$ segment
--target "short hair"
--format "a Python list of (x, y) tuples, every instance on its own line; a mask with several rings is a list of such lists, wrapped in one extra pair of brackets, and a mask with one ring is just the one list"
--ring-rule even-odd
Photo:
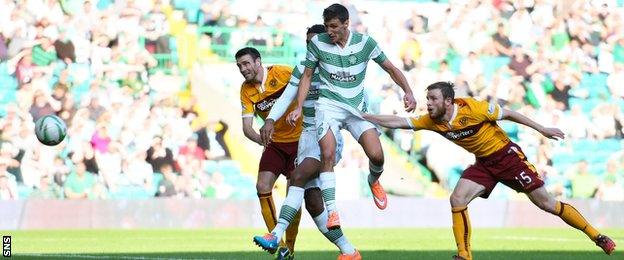
[(244, 47), (236, 52), (235, 57), (235, 59), (239, 59), (241, 57), (245, 55), (249, 55), (251, 56), (253, 60), (255, 60), (261, 57), (259, 51), (256, 49), (252, 47)]
[(324, 25), (320, 24), (316, 24), (308, 28), (306, 34), (314, 33), (318, 34), (327, 32), (326, 31), (326, 29)]
[(335, 18), (336, 18), (340, 19), (338, 20), (343, 23), (349, 19), (349, 13), (346, 7), (340, 4), (336, 3), (335, 3), (324, 9), (323, 13), (323, 17), (324, 21), (329, 21)]
[(450, 82), (445, 81), (441, 81), (432, 84), (427, 87), (427, 91), (430, 91), (435, 89), (439, 89), (441, 92), (444, 99), (449, 98), (454, 101), (454, 84)]

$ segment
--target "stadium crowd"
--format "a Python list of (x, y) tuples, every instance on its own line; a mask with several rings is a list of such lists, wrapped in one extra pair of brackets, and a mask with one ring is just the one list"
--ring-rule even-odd
[[(181, 103), (176, 95), (185, 82), (179, 77), (171, 77), (153, 70), (158, 63), (151, 53), (169, 51), (163, 4), (148, 5), (127, 1), (62, 1), (35, 1), (0, 1), (0, 52), (3, 101), (0, 122), (0, 199), (16, 199), (23, 195), (32, 198), (100, 199), (107, 198), (143, 198), (157, 196), (200, 197), (228, 197), (230, 192), (216, 160), (228, 159), (229, 151), (222, 139), (228, 128), (226, 122), (212, 122), (208, 124), (192, 125), (197, 116), (192, 102)], [(68, 139), (56, 147), (46, 147), (37, 142), (34, 132), (34, 121), (47, 114), (56, 114), (68, 124)]]
[[(193, 121), (197, 115), (190, 104), (181, 104), (175, 95), (159, 84), (164, 76), (154, 69), (159, 64), (152, 54), (171, 51), (168, 18), (177, 15), (198, 26), (216, 26), (241, 29), (241, 35), (225, 39), (213, 34), (202, 36), (209, 44), (281, 46), (284, 34), (245, 33), (248, 28), (276, 28), (285, 34), (300, 35), (307, 26), (319, 22), (322, 9), (333, 1), (288, 1), (284, 0), (236, 1), (221, 0), (163, 1), (66, 1), (42, 0), (22, 1), (0, 0), (0, 76), (2, 80), (0, 172), (0, 199), (18, 198), (18, 188), (33, 189), (28, 197), (103, 198), (126, 197), (129, 190), (147, 196), (232, 197), (233, 189), (221, 172), (231, 161), (221, 159), (230, 156), (222, 135), (228, 129), (225, 122), (198, 127)], [(557, 142), (544, 139), (530, 129), (501, 124), (521, 146), (543, 175), (548, 189), (562, 198), (596, 198), (604, 200), (624, 200), (624, 151), (622, 142), (624, 118), (624, 29), (622, 1), (502, 0), (467, 0), (459, 1), (422, 1), (418, 3), (370, 1), (341, 1), (350, 11), (352, 29), (372, 35), (389, 57), (399, 64), (410, 82), (419, 103), (419, 113), (424, 113), (424, 87), (439, 80), (455, 82), (457, 96), (468, 95), (493, 100), (532, 117), (544, 124), (559, 127), (566, 133), (567, 140)], [(397, 130), (385, 133), (403, 150), (424, 164), (434, 175), (435, 185), (450, 191), (458, 179), (462, 169), (474, 160), (468, 153), (431, 133)], [(367, 78), (371, 109), (375, 113), (404, 115), (398, 88), (377, 66), (371, 66)], [(55, 112), (69, 125), (68, 140), (57, 147), (42, 147), (33, 136), (34, 119)], [(343, 167), (367, 169), (361, 153), (346, 151)], [(492, 195), (505, 198), (516, 195), (504, 189)], [(423, 196), (436, 196), (433, 189), (426, 185), (422, 192)], [(237, 85), (241, 78), (234, 78), (232, 84)], [(9, 89), (11, 79), (17, 88)]]

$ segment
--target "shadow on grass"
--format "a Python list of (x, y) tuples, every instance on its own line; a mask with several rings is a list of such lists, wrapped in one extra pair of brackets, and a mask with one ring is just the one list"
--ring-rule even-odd
[[(26, 254), (14, 253), (13, 258), (18, 259), (36, 258), (43, 259), (273, 259), (273, 256), (265, 252), (257, 252), (243, 251), (241, 252), (194, 252), (160, 253), (156, 252), (152, 253), (131, 253), (97, 254), (89, 253), (79, 254), (75, 253), (69, 254)], [(573, 259), (583, 260), (588, 259), (624, 259), (624, 253), (616, 251), (613, 255), (608, 256), (601, 251), (475, 251), (473, 257), (478, 260), (485, 259), (513, 259), (524, 260), (529, 259), (533, 260), (538, 259), (550, 260), (557, 259), (564, 259), (568, 260)], [(392, 260), (407, 259), (411, 260), (416, 259), (450, 259), (456, 251), (391, 251), (378, 250), (374, 251), (361, 251), (363, 259), (390, 259)], [(295, 259), (336, 259), (338, 251), (302, 251), (295, 254)]]

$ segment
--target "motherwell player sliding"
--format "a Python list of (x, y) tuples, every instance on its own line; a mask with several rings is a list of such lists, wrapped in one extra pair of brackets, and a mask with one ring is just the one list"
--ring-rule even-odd
[(564, 139), (564, 133), (556, 128), (547, 128), (516, 112), (501, 108), (499, 105), (469, 98), (454, 98), (453, 83), (437, 82), (427, 87), (427, 103), (428, 115), (410, 118), (387, 115), (363, 115), (367, 120), (385, 127), (419, 130), (431, 130), (436, 132), (475, 155), (477, 161), (465, 170), (451, 196), (453, 231), (459, 253), (453, 259), (472, 259), (470, 244), (471, 230), (467, 206), (477, 196), (487, 198), (497, 183), (501, 182), (516, 191), (525, 193), (532, 202), (541, 209), (559, 217), (567, 224), (583, 232), (607, 254), (611, 254), (615, 249), (615, 243), (608, 237), (599, 233), (573, 206), (557, 200), (546, 191), (543, 181), (532, 164), (528, 162), (520, 147), (510, 140), (505, 132), (495, 122), (504, 119), (528, 126), (550, 139)]

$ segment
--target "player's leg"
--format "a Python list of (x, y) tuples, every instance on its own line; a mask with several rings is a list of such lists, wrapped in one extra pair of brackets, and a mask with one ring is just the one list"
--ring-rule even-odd
[(387, 206), (387, 196), (382, 186), (379, 181), (379, 177), (383, 172), (384, 159), (383, 150), (380, 141), (377, 129), (373, 126), (360, 134), (358, 141), (361, 145), (365, 153), (369, 159), (369, 170), (368, 181), (373, 197), (375, 203), (378, 208), (384, 210)]
[[(338, 247), (342, 255), (348, 256), (352, 256), (359, 253), (347, 239), (340, 228), (332, 230), (328, 230), (326, 226), (328, 216), (327, 212), (324, 208), (320, 189), (317, 187), (312, 188), (305, 189), (305, 201), (306, 209), (312, 217), (318, 229), (327, 239)], [(314, 184), (309, 186), (315, 186)], [(310, 181), (314, 182), (315, 180)]]
[[(277, 223), (277, 218), (275, 206), (272, 195), (272, 190), (281, 170), (280, 157), (277, 147), (273, 144), (266, 147), (260, 160), (259, 167), (259, 171), (256, 184), (256, 188), (260, 203), (262, 216), (268, 230), (274, 229)], [(280, 245), (284, 247), (287, 245), (282, 241), (278, 240)]]
[(606, 253), (610, 255), (615, 248), (615, 244), (611, 239), (606, 236), (602, 235), (591, 225), (587, 221), (574, 207), (568, 204), (558, 201), (545, 190), (543, 181), (532, 164), (528, 162), (520, 147), (512, 143), (508, 151), (514, 151), (502, 159), (502, 163), (509, 166), (511, 168), (503, 174), (499, 175), (503, 183), (516, 191), (525, 193), (533, 203), (541, 209), (550, 213), (558, 216), (567, 224), (577, 229), (582, 231)]
[(327, 229), (336, 229), (340, 227), (340, 224), (337, 210), (335, 200), (336, 180), (334, 170), (336, 146), (335, 132), (328, 129), (319, 141), (319, 144), (321, 152), (321, 167), (319, 175), (320, 185), (323, 200), (329, 216), (327, 224)]
[(461, 178), (454, 189), (450, 198), (450, 202), (452, 209), (452, 215), (453, 231), (458, 251), (457, 256), (462, 257), (465, 259), (472, 259), (470, 240), (471, 238), (471, 225), (467, 207), (470, 202), (475, 198), (483, 194), (486, 190), (484, 186), (471, 180), (467, 179)]
[(284, 202), (280, 210), (279, 218), (276, 226), (271, 232), (278, 240), (282, 238), (285, 230), (289, 229), (296, 224), (298, 225), (299, 219), (295, 218), (301, 215), (301, 206), (304, 199), (304, 187), (306, 179), (312, 179), (318, 172), (319, 166), (320, 164), (318, 160), (307, 158), (297, 165), (297, 166), (292, 173), (289, 181), (290, 185)]
[(275, 182), (278, 176), (272, 172), (268, 171), (259, 171), (257, 179), (256, 188), (260, 203), (261, 208), (262, 216), (268, 229), (269, 230), (273, 229), (277, 222), (277, 218), (275, 212), (275, 207), (272, 196), (272, 189)]
[[(282, 154), (283, 172), (287, 174), (287, 178), (289, 179), (289, 188), (287, 191), (287, 196), (290, 191), (291, 177), (295, 175), (294, 170), (297, 160), (298, 150), (298, 142), (292, 142), (294, 143), (281, 144), (279, 145), (280, 151)], [(286, 232), (286, 243), (291, 252), (289, 253), (294, 253), (296, 239), (301, 216), (301, 212), (300, 207), (298, 207), (294, 217), (290, 221), (290, 225), (287, 225)]]
[(541, 209), (558, 216), (567, 224), (585, 233), (597, 245), (602, 248), (605, 253), (610, 255), (615, 249), (615, 243), (607, 236), (603, 235), (590, 224), (588, 222), (572, 205), (556, 200), (553, 196), (549, 194), (543, 186), (542, 186), (526, 194), (532, 202)]
[(469, 215), (467, 207), (470, 202), (475, 198), (479, 196), (487, 198), (497, 183), (493, 177), (489, 175), (483, 165), (477, 162), (466, 169), (453, 191), (450, 197), (450, 201), (452, 212), (453, 232), (458, 251), (457, 258), (472, 259), (471, 246), (471, 227)]

